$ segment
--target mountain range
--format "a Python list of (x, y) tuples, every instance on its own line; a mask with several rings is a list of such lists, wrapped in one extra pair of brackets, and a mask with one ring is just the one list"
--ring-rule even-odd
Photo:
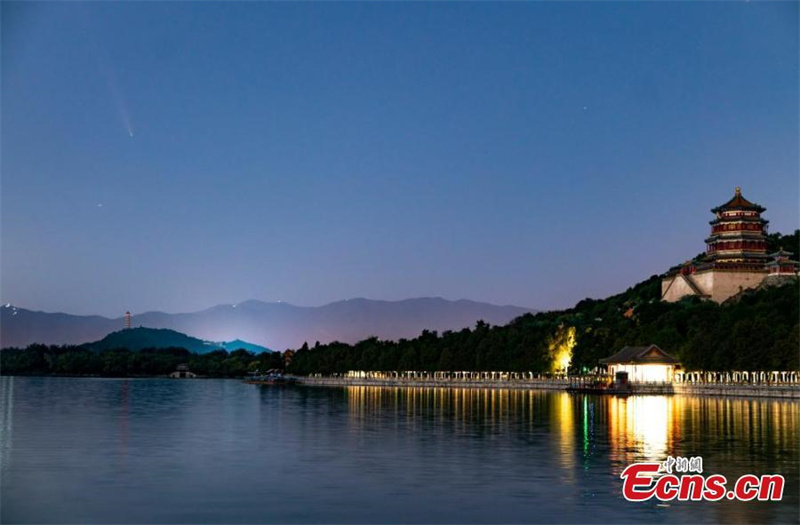
[[(251, 300), (236, 304), (219, 305), (198, 312), (173, 314), (161, 312), (148, 312), (132, 316), (132, 327), (167, 328), (206, 341), (246, 340), (277, 350), (300, 347), (303, 343), (339, 341), (353, 343), (371, 336), (392, 340), (415, 337), (424, 329), (442, 331), (466, 328), (481, 320), (494, 325), (506, 324), (516, 317), (535, 310), (514, 306), (501, 306), (467, 300), (452, 301), (436, 297), (390, 301), (371, 300), (362, 298), (340, 301), (317, 307), (294, 306), (288, 303)], [(32, 343), (55, 344), (79, 344), (98, 340), (124, 327), (124, 319), (33, 311), (8, 304), (0, 308), (0, 347), (22, 347)]]

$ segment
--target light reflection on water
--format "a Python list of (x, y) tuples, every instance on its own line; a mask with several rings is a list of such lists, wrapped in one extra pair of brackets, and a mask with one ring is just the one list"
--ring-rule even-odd
[[(549, 522), (797, 522), (800, 404), (780, 400), (646, 396), (628, 398), (580, 396), (552, 392), (475, 389), (355, 387), (341, 388), (260, 388), (235, 381), (117, 380), (2, 377), (0, 381), (0, 497), (0, 522), (58, 522), (241, 523), (245, 522), (448, 523)], [(705, 471), (734, 478), (746, 473), (782, 473), (788, 479), (783, 503), (628, 503), (621, 499), (619, 474), (631, 461), (661, 461), (667, 455), (704, 456)]]

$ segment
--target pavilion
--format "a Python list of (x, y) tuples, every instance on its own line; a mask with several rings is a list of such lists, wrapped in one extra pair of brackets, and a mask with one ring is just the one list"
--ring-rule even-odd
[(198, 374), (191, 372), (187, 364), (180, 364), (175, 368), (177, 369), (168, 376), (171, 378), (196, 378)]
[(653, 344), (648, 346), (631, 346), (625, 347), (615, 354), (609, 357), (600, 360), (601, 364), (607, 365), (609, 374), (615, 377), (617, 372), (627, 372), (629, 381), (634, 382), (672, 382), (675, 370), (679, 365), (679, 360), (672, 356)]

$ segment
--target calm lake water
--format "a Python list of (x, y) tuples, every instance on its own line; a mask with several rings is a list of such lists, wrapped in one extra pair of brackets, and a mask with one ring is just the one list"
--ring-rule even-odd
[[(799, 521), (800, 403), (774, 400), (670, 397), (593, 397), (534, 391), (498, 391), (477, 389), (261, 387), (230, 380), (139, 380), (1, 377), (0, 382), (0, 518), (1, 522), (57, 523), (346, 523), (673, 522), (778, 523)], [(705, 472), (737, 477), (745, 473), (781, 473), (788, 479), (782, 503), (629, 503), (621, 498), (619, 473), (630, 461), (663, 459), (666, 455), (703, 456)]]

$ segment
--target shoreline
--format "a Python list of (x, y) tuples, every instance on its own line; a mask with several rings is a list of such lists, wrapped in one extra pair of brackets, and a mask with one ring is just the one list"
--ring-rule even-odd
[[(521, 381), (483, 380), (449, 381), (443, 380), (421, 379), (415, 380), (313, 377), (286, 375), (297, 380), (296, 385), (314, 387), (348, 387), (353, 386), (399, 388), (431, 388), (515, 390), (565, 391), (571, 382), (567, 380), (547, 380), (537, 379)], [(676, 383), (668, 385), (660, 385), (634, 384), (630, 395), (672, 395), (730, 397), (744, 397), (800, 400), (800, 385), (728, 384), (698, 384)], [(140, 375), (118, 376), (51, 374), (0, 374), (0, 377), (42, 377), (98, 379), (145, 379), (192, 380), (215, 379), (245, 381), (243, 377), (216, 377), (200, 376), (192, 378), (175, 378), (159, 375)]]
[[(463, 381), (380, 379), (312, 377), (293, 376), (302, 386), (321, 387), (346, 387), (351, 386), (412, 388), (416, 387), (431, 388), (454, 388), (528, 390), (565, 391), (570, 384), (570, 380), (484, 381), (479, 380)], [(800, 400), (800, 385), (761, 385), (739, 384), (673, 384), (669, 385), (633, 385), (632, 395), (677, 395), (731, 397), (751, 397)]]

